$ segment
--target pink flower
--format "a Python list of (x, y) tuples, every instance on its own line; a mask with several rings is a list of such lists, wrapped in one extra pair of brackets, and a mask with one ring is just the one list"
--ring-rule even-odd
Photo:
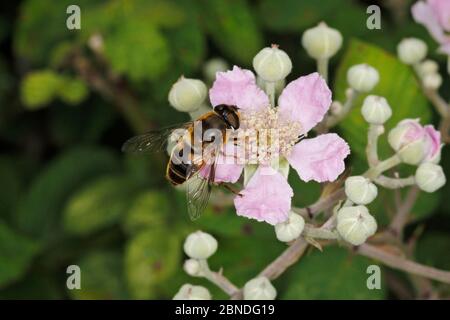
[(412, 14), (416, 22), (423, 24), (434, 38), (440, 45), (439, 51), (450, 55), (450, 35), (446, 34), (446, 33), (450, 32), (450, 0), (427, 0), (426, 2), (422, 1), (418, 1), (412, 8)]
[[(299, 140), (300, 135), (305, 134), (323, 119), (331, 104), (331, 92), (324, 80), (316, 73), (301, 77), (287, 85), (278, 99), (278, 109), (270, 105), (268, 96), (256, 85), (254, 74), (250, 71), (234, 66), (233, 70), (217, 74), (217, 78), (209, 92), (212, 105), (231, 104), (239, 107), (241, 115), (241, 130), (251, 129), (259, 131), (259, 140), (264, 131), (276, 130), (278, 145), (270, 142), (257, 152), (257, 161), (260, 165), (247, 184), (234, 201), (238, 215), (274, 224), (280, 223), (286, 220), (291, 207), (291, 200), (293, 192), (287, 181), (287, 177), (269, 166), (272, 161), (284, 156), (305, 182), (311, 180), (322, 182), (335, 180), (345, 169), (344, 160), (350, 152), (349, 145), (335, 133), (326, 134), (310, 139)], [(244, 168), (244, 164), (222, 164), (218, 163), (216, 170), (220, 172), (220, 182), (235, 182)], [(247, 137), (251, 142), (251, 136)]]
[(417, 146), (414, 150), (414, 159), (417, 159), (417, 163), (426, 162), (439, 162), (440, 158), (441, 145), (440, 132), (434, 129), (433, 125), (427, 125), (423, 127), (420, 123), (418, 119), (405, 119), (398, 123), (396, 127), (389, 132), (388, 139), (389, 143), (394, 150), (398, 152), (412, 146)]

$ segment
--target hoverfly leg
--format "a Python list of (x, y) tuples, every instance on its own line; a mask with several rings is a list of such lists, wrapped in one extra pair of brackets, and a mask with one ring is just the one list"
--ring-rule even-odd
[(241, 197), (244, 196), (228, 184), (226, 183), (220, 183), (219, 185), (223, 187), (234, 194)]

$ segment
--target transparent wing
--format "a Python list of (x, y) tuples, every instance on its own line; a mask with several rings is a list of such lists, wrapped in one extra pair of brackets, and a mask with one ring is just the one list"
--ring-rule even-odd
[[(192, 174), (187, 183), (186, 195), (187, 199), (188, 213), (191, 219), (192, 220), (197, 220), (204, 211), (208, 203), (210, 197), (211, 191), (211, 186), (214, 181), (216, 168), (216, 160), (218, 153), (216, 149), (214, 153), (208, 163), (209, 163), (199, 170)], [(201, 172), (203, 172), (203, 176), (202, 176)]]
[(187, 127), (193, 122), (189, 122), (185, 123), (163, 128), (159, 130), (153, 130), (148, 132), (141, 135), (135, 136), (131, 138), (124, 143), (122, 147), (123, 152), (131, 153), (158, 152), (166, 149), (169, 139), (173, 139), (174, 142), (181, 138), (186, 132)]

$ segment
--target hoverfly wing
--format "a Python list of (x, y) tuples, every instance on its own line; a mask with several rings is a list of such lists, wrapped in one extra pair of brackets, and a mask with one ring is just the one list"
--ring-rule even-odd
[(199, 169), (198, 168), (195, 172), (191, 170), (188, 174), (190, 177), (187, 183), (186, 195), (187, 199), (188, 213), (191, 220), (197, 220), (204, 211), (208, 203), (210, 196), (212, 187), (211, 186), (214, 181), (217, 163), (217, 157), (219, 153), (218, 147), (214, 152), (212, 158), (208, 161), (204, 161), (205, 165)]
[(123, 144), (122, 149), (123, 152), (132, 153), (157, 152), (164, 150), (168, 143), (169, 139), (173, 139), (174, 142), (181, 138), (186, 131), (187, 126), (188, 128), (193, 122), (189, 122), (182, 124), (163, 128), (159, 130), (153, 130), (143, 134), (132, 137)]
[(211, 191), (211, 186), (209, 180), (202, 177), (200, 173), (198, 173), (193, 176), (186, 182), (187, 184), (186, 194), (187, 200), (188, 213), (191, 220), (195, 220), (199, 218), (204, 211), (208, 203), (210, 197)]

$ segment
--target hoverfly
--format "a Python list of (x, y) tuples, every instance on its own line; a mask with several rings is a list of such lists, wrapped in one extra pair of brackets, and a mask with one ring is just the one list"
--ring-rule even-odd
[[(211, 186), (214, 181), (217, 156), (228, 139), (228, 132), (240, 129), (240, 119), (238, 107), (229, 105), (217, 105), (213, 110), (203, 115), (196, 120), (174, 127), (151, 131), (144, 134), (133, 137), (124, 143), (121, 151), (133, 153), (149, 152), (163, 150), (168, 140), (173, 137), (177, 130), (181, 129), (183, 134), (178, 133), (175, 139), (175, 145), (172, 150), (166, 171), (166, 178), (173, 185), (179, 185), (189, 180), (186, 190), (187, 203), (189, 216), (193, 220), (198, 218), (204, 210), (208, 202), (211, 191)], [(220, 132), (220, 140), (216, 136), (206, 137), (205, 132)]]

